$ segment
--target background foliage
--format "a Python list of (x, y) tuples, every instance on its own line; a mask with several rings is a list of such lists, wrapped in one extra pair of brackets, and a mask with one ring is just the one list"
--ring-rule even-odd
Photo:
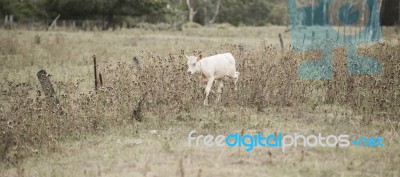
[[(106, 28), (116, 22), (125, 22), (134, 19), (134, 22), (143, 22), (158, 23), (162, 22), (171, 23), (183, 23), (188, 21), (188, 8), (186, 0), (88, 0), (0, 0), (0, 14), (3, 18), (6, 15), (13, 14), (15, 21), (52, 20), (60, 13), (61, 19), (68, 20), (101, 20)], [(270, 24), (279, 25), (288, 25), (286, 13), (287, 1), (277, 0), (238, 0), (220, 1), (220, 8), (217, 14), (216, 13), (216, 7), (219, 0), (190, 0), (192, 8), (197, 12), (194, 17), (194, 22), (204, 25), (209, 25), (209, 21), (215, 14), (216, 16), (215, 23), (229, 23), (236, 26), (242, 25), (255, 26), (262, 26)], [(383, 25), (393, 25), (399, 21), (398, 8), (400, 2), (383, 0)]]

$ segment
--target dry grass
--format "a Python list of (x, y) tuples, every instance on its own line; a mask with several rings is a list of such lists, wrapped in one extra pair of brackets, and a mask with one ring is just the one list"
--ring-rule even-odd
[[(400, 173), (395, 166), (400, 160), (398, 151), (400, 126), (398, 116), (400, 80), (399, 44), (393, 39), (385, 45), (372, 45), (361, 48), (360, 53), (377, 57), (383, 64), (384, 74), (373, 76), (347, 76), (344, 70), (345, 50), (340, 48), (334, 52), (335, 64), (335, 79), (331, 81), (300, 81), (297, 76), (297, 66), (306, 58), (317, 55), (314, 51), (303, 55), (288, 50), (282, 51), (277, 44), (277, 34), (285, 29), (278, 27), (265, 28), (191, 29), (180, 32), (148, 32), (139, 30), (110, 32), (55, 32), (1, 31), (0, 36), (0, 60), (2, 72), (0, 132), (0, 153), (3, 164), (0, 171), (6, 176), (116, 176), (241, 176), (246, 175), (261, 176), (266, 173), (275, 176), (287, 175), (318, 176), (356, 176), (360, 175), (377, 176), (395, 176)], [(234, 131), (271, 133), (279, 131), (290, 133), (347, 133), (354, 136), (371, 136), (378, 135), (385, 138), (385, 147), (378, 149), (359, 148), (341, 149), (298, 149), (283, 153), (274, 149), (258, 149), (248, 154), (242, 149), (221, 149), (191, 148), (186, 146), (186, 136), (193, 128), (204, 134), (230, 133)], [(187, 77), (185, 60), (181, 52), (190, 53), (194, 50), (202, 50), (205, 56), (223, 52), (230, 52), (234, 54), (241, 75), (237, 92), (232, 92), (231, 82), (226, 82), (221, 103), (206, 107), (202, 106), (203, 91), (197, 78)], [(65, 114), (59, 114), (48, 102), (40, 91), (35, 74), (41, 69), (46, 69), (50, 74)], [(104, 77), (104, 85), (95, 95), (93, 89), (92, 54), (98, 55), (100, 71)], [(136, 55), (140, 62), (140, 70), (131, 59)], [(143, 106), (138, 109), (137, 104), (143, 99)], [(158, 130), (156, 134), (149, 133), (150, 130)], [(398, 37), (393, 32), (387, 36)], [(239, 44), (245, 46), (244, 50), (240, 50)], [(132, 117), (134, 108), (138, 113)], [(136, 121), (139, 116), (143, 122)]]

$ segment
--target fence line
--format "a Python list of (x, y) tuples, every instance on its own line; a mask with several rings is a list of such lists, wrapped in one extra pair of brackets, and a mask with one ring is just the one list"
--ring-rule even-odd
[(53, 24), (52, 28), (48, 28), (52, 25), (53, 20), (43, 20), (39, 21), (35, 20), (27, 20), (15, 22), (16, 21), (10, 22), (7, 17), (3, 19), (0, 19), (0, 28), (9, 29), (16, 29), (39, 30), (55, 30), (59, 29), (66, 30), (76, 30), (93, 31), (106, 29), (108, 28), (113, 30), (125, 28), (127, 29), (136, 28), (152, 30), (179, 30), (184, 23), (177, 23), (171, 24), (165, 23), (153, 24), (138, 22), (139, 23), (120, 22), (112, 24), (99, 20), (57, 20), (57, 23)]

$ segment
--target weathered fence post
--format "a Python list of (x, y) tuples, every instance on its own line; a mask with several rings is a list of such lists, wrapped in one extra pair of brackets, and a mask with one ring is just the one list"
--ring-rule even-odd
[(312, 39), (312, 45), (314, 43), (315, 39), (315, 31), (312, 31), (312, 37), (311, 41)]
[(345, 44), (346, 40), (346, 27), (345, 26), (343, 27), (344, 29), (343, 41)]
[(9, 15), (9, 21), (8, 22), (12, 25), (13, 24), (14, 16), (13, 15)]
[(40, 70), (37, 74), (37, 76), (39, 80), (46, 97), (51, 101), (51, 104), (56, 107), (57, 111), (61, 114), (65, 114), (64, 113), (60, 105), (60, 103), (57, 97), (54, 89), (50, 81), (50, 77), (49, 76), (45, 70)]
[(103, 82), (102, 75), (103, 74), (99, 73), (100, 87), (104, 86), (103, 85)]
[(326, 30), (326, 38), (328, 41), (329, 37), (329, 32), (330, 31)]
[(134, 65), (135, 65), (137, 70), (141, 70), (140, 61), (142, 59), (138, 58), (140, 57), (134, 56), (132, 60), (133, 60)]
[(279, 38), (282, 51), (284, 48), (284, 43), (282, 37), (282, 36), (279, 32)]
[(44, 70), (40, 70), (37, 74), (37, 76), (39, 80), (43, 90), (46, 96), (52, 99), (54, 103), (58, 105), (59, 104), (59, 100), (57, 99), (55, 91), (50, 81), (50, 79), (46, 71)]
[(95, 85), (95, 92), (97, 93), (98, 86), (97, 73), (97, 68), (96, 55), (93, 55), (94, 67), (94, 71)]
[(13, 21), (13, 16), (11, 15), (7, 15), (5, 16), (4, 27), (7, 29), (11, 29)]
[(131, 120), (135, 120), (141, 122), (142, 120), (142, 113), (143, 105), (145, 101), (146, 97), (148, 93), (146, 91), (141, 97), (138, 102), (136, 106), (137, 107), (134, 107), (131, 118)]
[(60, 17), (60, 13), (53, 21), (49, 27), (48, 30), (50, 30), (53, 26), (56, 27), (57, 27), (57, 21)]
[[(339, 41), (340, 39), (340, 34), (338, 31), (337, 34), (336, 41)], [(339, 29), (337, 30), (339, 31)]]
[(242, 44), (240, 44), (238, 45), (239, 49), (241, 55), (244, 51), (245, 49), (245, 46)]

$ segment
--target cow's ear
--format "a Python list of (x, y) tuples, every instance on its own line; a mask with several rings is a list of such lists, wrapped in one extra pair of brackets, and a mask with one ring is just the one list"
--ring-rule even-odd
[(203, 58), (202, 53), (199, 53), (198, 58), (198, 60), (201, 60)]

